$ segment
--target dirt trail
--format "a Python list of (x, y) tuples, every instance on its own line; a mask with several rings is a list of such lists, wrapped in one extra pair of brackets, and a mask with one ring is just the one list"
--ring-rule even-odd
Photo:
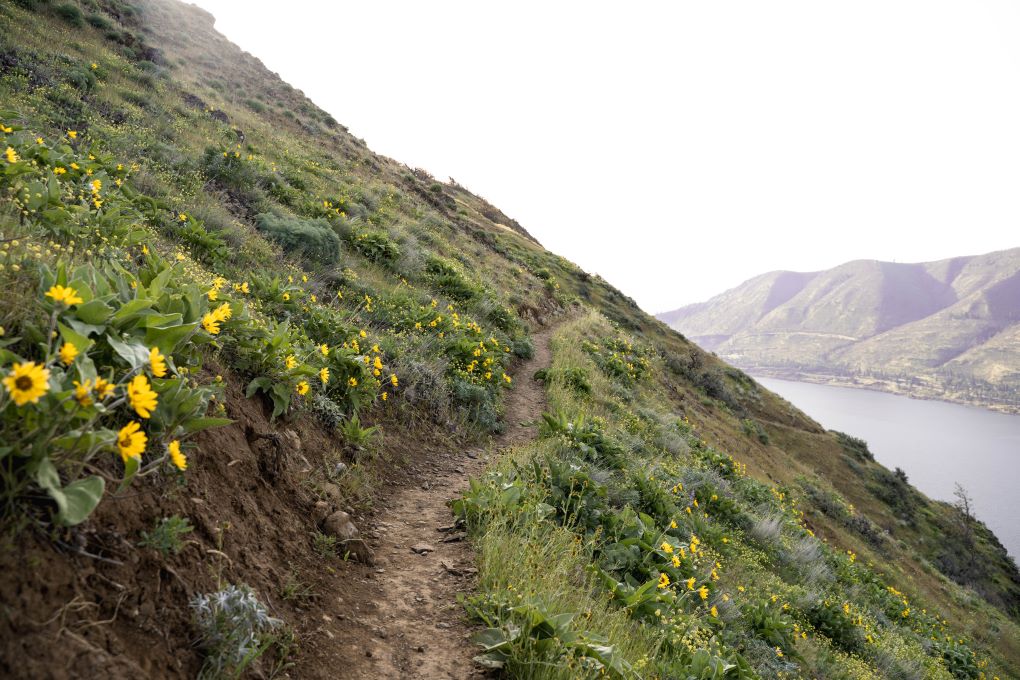
[(446, 452), (422, 465), (418, 483), (395, 488), (368, 533), (377, 564), (360, 569), (360, 577), (354, 574), (343, 629), (337, 639), (343, 666), (335, 669), (337, 678), (467, 678), (486, 674), (471, 661), (477, 651), (468, 639), (471, 631), (456, 594), (471, 592), (474, 582), (474, 555), (462, 533), (449, 531), (452, 519), (447, 502), (465, 489), (469, 478), (482, 473), (487, 458), (512, 445), (528, 441), (536, 435), (536, 421), (547, 405), (544, 388), (531, 377), (538, 369), (550, 366), (553, 326), (534, 335), (535, 356), (516, 367), (513, 390), (509, 392), (505, 412), (506, 429), (486, 447)]

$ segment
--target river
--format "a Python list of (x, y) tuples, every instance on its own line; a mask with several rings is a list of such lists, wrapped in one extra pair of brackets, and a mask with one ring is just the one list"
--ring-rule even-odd
[(961, 483), (973, 498), (975, 514), (992, 529), (1014, 559), (1020, 558), (1020, 415), (1008, 415), (973, 407), (938, 401), (912, 399), (903, 396), (869, 390), (755, 377), (762, 385), (785, 398), (827, 428), (841, 431), (866, 440), (877, 460), (889, 469), (903, 468), (913, 485), (932, 498), (953, 502), (955, 483)]

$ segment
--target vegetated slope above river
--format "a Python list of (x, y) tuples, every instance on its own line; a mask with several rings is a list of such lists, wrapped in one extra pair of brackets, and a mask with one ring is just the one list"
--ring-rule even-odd
[(919, 396), (945, 399), (1020, 411), (1020, 248), (990, 253), (917, 264), (856, 260), (825, 271), (806, 273), (778, 271), (760, 275), (707, 301), (660, 314), (658, 318), (729, 361), (744, 368), (785, 376), (863, 384)]
[[(641, 374), (663, 414), (662, 427), (732, 455), (765, 496), (782, 500), (799, 533), (809, 530), (833, 546), (840, 572), (878, 584), (875, 565), (911, 602), (944, 614), (945, 623), (926, 613), (923, 626), (945, 629), (995, 668), (1020, 665), (1020, 578), (991, 533), (911, 490), (852, 442), (826, 431), (793, 407), (647, 315), (614, 287), (545, 249), (512, 219), (472, 192), (373, 153), (329, 115), (216, 32), (210, 14), (174, 0), (53, 2), (0, 2), (0, 258), (3, 399), (0, 405), (0, 458), (4, 463), (3, 548), (0, 552), (0, 676), (50, 677), (73, 665), (78, 675), (192, 677), (224, 660), (193, 607), (241, 594), (250, 614), (271, 613), (290, 632), (268, 635), (265, 659), (297, 664), (294, 677), (334, 677), (346, 653), (335, 640), (351, 634), (338, 617), (362, 606), (345, 587), (353, 571), (344, 554), (359, 555), (346, 521), (326, 522), (345, 509), (362, 529), (370, 529), (372, 502), (385, 502), (382, 480), (411, 478), (405, 462), (476, 445), (505, 426), (505, 393), (528, 376), (515, 375), (515, 359), (532, 355), (531, 334), (568, 312), (594, 315), (598, 343), (575, 343), (605, 375), (604, 384), (617, 401), (631, 393), (612, 386)], [(731, 558), (759, 583), (782, 579), (786, 564), (752, 551)], [(896, 614), (888, 627), (891, 646), (905, 629), (899, 599), (879, 590)], [(647, 430), (648, 413), (625, 419), (630, 434)], [(612, 498), (636, 506), (655, 499), (648, 491)], [(927, 664), (942, 665), (942, 651), (924, 648)], [(818, 624), (820, 645), (837, 635)]]

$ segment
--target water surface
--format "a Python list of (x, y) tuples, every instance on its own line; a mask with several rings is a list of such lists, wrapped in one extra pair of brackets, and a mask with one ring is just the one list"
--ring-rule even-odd
[(867, 441), (877, 460), (890, 469), (900, 467), (906, 472), (911, 483), (932, 498), (954, 502), (954, 484), (959, 481), (974, 499), (975, 514), (988, 525), (1015, 559), (1020, 557), (1020, 415), (1002, 414), (979, 408), (937, 401), (921, 400), (876, 391), (755, 377), (762, 385), (785, 398), (827, 428), (842, 431)]

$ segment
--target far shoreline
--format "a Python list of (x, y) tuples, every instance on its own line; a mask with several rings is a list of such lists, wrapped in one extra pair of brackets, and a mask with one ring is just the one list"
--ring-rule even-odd
[(849, 377), (791, 369), (757, 366), (752, 367), (738, 366), (754, 378), (761, 377), (823, 385), (860, 389), (897, 395), (924, 401), (937, 401), (976, 408), (988, 411), (1010, 415), (1020, 415), (1020, 404), (1012, 404), (943, 392), (932, 388), (919, 390), (915, 384), (909, 387), (891, 379), (867, 377)]

